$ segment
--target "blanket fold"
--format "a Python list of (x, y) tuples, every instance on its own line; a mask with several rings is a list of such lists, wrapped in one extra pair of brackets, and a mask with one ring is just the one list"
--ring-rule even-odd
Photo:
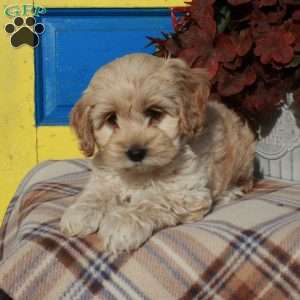
[(157, 233), (138, 250), (129, 254), (114, 255), (103, 252), (102, 242), (95, 234), (82, 238), (66, 238), (59, 230), (58, 225), (64, 210), (73, 203), (89, 177), (90, 169), (88, 160), (66, 160), (64, 161), (48, 161), (37, 166), (28, 174), (19, 187), (7, 210), (0, 232), (0, 290), (0, 299), (5, 295), (16, 300), (99, 299), (153, 299), (157, 300), (180, 299), (268, 299), (300, 299), (300, 184), (291, 184), (272, 181), (262, 181), (257, 183), (254, 191), (238, 201), (218, 207), (200, 222), (166, 229)]

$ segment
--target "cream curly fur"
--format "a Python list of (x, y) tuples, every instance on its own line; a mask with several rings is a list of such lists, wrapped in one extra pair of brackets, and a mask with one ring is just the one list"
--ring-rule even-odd
[[(93, 168), (90, 180), (74, 204), (67, 209), (61, 220), (61, 231), (70, 236), (83, 236), (96, 232), (103, 241), (105, 249), (112, 252), (129, 251), (137, 248), (155, 232), (169, 226), (201, 220), (217, 201), (229, 201), (241, 195), (252, 187), (253, 163), (255, 148), (255, 139), (247, 124), (243, 123), (235, 113), (216, 101), (209, 101), (210, 88), (206, 73), (200, 69), (190, 69), (182, 60), (160, 58), (144, 54), (131, 54), (116, 60), (98, 70), (80, 100), (75, 106), (71, 115), (71, 124), (78, 136), (81, 148), (87, 156), (92, 156)], [(126, 153), (132, 146), (141, 147), (147, 150), (145, 158), (138, 162), (130, 160)], [(149, 108), (159, 112), (159, 116), (146, 114)], [(115, 120), (109, 122), (109, 116), (115, 113)]]

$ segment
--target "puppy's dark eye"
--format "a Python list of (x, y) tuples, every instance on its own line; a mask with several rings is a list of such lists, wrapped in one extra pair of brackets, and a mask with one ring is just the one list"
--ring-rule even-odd
[(117, 121), (117, 117), (116, 113), (113, 112), (108, 114), (107, 115), (105, 119), (105, 120), (111, 127), (116, 128), (118, 127)]
[(163, 111), (161, 109), (154, 107), (153, 108), (149, 108), (144, 112), (145, 116), (149, 118), (150, 120), (150, 122), (157, 121), (159, 121), (163, 116)]

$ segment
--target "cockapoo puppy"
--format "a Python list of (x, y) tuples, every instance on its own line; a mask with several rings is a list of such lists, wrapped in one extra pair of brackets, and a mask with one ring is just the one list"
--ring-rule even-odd
[(92, 162), (93, 168), (90, 180), (76, 201), (65, 211), (60, 224), (62, 231), (69, 236), (84, 236), (96, 232), (103, 241), (106, 250), (114, 253), (138, 248), (155, 232), (166, 227), (184, 223), (199, 221), (210, 211), (215, 202), (235, 199), (251, 188), (253, 180), (253, 164), (255, 148), (255, 137), (249, 128), (235, 113), (216, 101), (208, 101), (210, 93), (210, 85), (205, 71), (201, 69), (192, 69), (180, 59), (166, 59), (144, 54), (132, 54), (113, 61), (98, 70), (80, 100), (75, 106), (71, 114), (71, 124), (79, 139), (82, 151), (88, 156), (93, 156)]

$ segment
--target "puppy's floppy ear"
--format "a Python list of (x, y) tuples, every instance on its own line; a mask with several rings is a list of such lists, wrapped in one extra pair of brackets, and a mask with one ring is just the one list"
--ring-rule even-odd
[(191, 137), (197, 135), (197, 134), (203, 126), (205, 121), (206, 108), (210, 93), (210, 84), (209, 79), (207, 73), (204, 69), (193, 69), (189, 68), (185, 77), (185, 83), (186, 89), (184, 94), (182, 100), (180, 111), (180, 128), (182, 133), (186, 135)]
[(86, 95), (83, 95), (73, 108), (71, 112), (70, 125), (74, 130), (79, 140), (80, 144), (81, 151), (88, 157), (93, 155), (95, 146), (95, 140), (93, 130), (92, 122), (90, 118), (91, 102), (90, 96)]
[(210, 92), (210, 85), (207, 73), (204, 69), (192, 69), (183, 61), (179, 59), (171, 59), (166, 59), (166, 66), (174, 84), (179, 88), (181, 100), (180, 107), (180, 130), (183, 135), (190, 136), (197, 134), (202, 127), (205, 119), (206, 106)]

